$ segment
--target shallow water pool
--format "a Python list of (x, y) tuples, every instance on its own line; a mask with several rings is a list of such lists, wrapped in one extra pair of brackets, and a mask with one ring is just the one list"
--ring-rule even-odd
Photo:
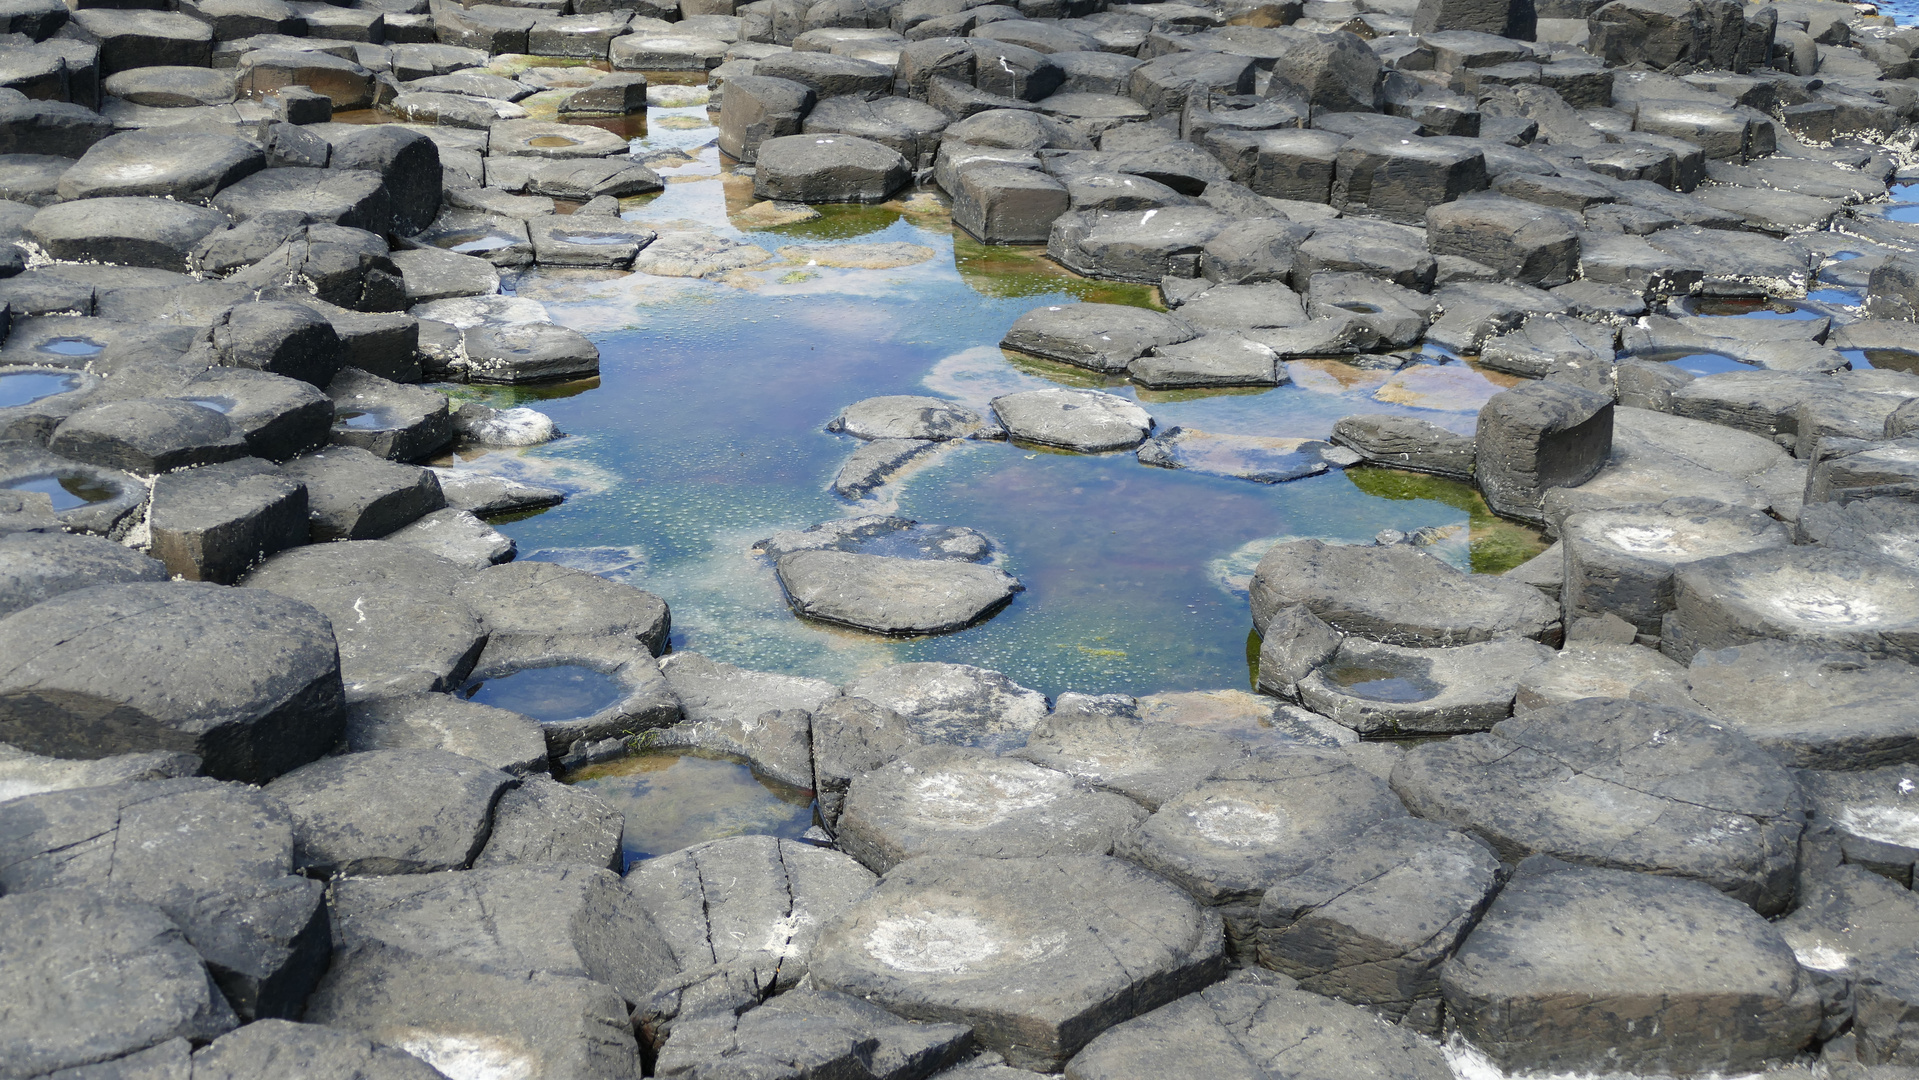
[(588, 767), (570, 774), (566, 781), (595, 795), (624, 815), (623, 860), (628, 865), (706, 841), (744, 835), (770, 835), (790, 839), (800, 837), (814, 822), (813, 793), (755, 774), (747, 764), (732, 759), (687, 753), (654, 751), (631, 755), (609, 763)]
[[(534, 404), (570, 436), (543, 447), (468, 462), (569, 490), (567, 504), (499, 526), (525, 551), (620, 550), (642, 569), (624, 577), (664, 597), (673, 608), (674, 647), (749, 667), (842, 680), (893, 662), (933, 659), (989, 666), (1041, 691), (1150, 692), (1247, 686), (1249, 615), (1244, 585), (1261, 552), (1287, 536), (1365, 542), (1384, 529), (1421, 534), (1435, 553), (1466, 569), (1501, 571), (1544, 549), (1536, 532), (1492, 517), (1470, 485), (1376, 469), (1351, 469), (1275, 485), (1141, 465), (1131, 452), (1086, 456), (993, 442), (949, 443), (862, 503), (834, 496), (829, 484), (858, 442), (824, 430), (841, 407), (876, 394), (933, 394), (984, 409), (996, 394), (1059, 385), (1100, 388), (1140, 402), (1164, 428), (1281, 438), (1325, 439), (1338, 418), (1360, 412), (1408, 413), (1469, 434), (1483, 400), (1518, 380), (1430, 351), (1397, 369), (1327, 360), (1290, 363), (1291, 384), (1267, 390), (1148, 392), (1098, 374), (1004, 352), (996, 345), (1016, 317), (1038, 305), (1082, 300), (1152, 305), (1150, 288), (1077, 278), (1046, 261), (1038, 248), (985, 247), (953, 233), (937, 193), (919, 189), (877, 207), (824, 207), (819, 217), (785, 224), (751, 197), (751, 180), (723, 168), (703, 108), (656, 109), (635, 153), (684, 152), (660, 195), (625, 202), (624, 217), (662, 231), (696, 228), (765, 248), (768, 262), (703, 280), (588, 270), (541, 270), (507, 276), (507, 287), (593, 339), (603, 353), (600, 379), (566, 388), (448, 388), (495, 405)], [(865, 512), (975, 528), (995, 540), (997, 563), (1027, 588), (994, 619), (956, 634), (899, 641), (803, 622), (791, 615), (768, 562), (748, 549), (772, 533)], [(900, 242), (929, 253), (902, 265)], [(889, 244), (884, 257), (859, 245)]]

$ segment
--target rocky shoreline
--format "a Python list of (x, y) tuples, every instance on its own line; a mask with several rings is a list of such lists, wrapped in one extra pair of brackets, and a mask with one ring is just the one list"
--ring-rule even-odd
[[(1819, 0), (1231, 0), (1136, 5), (1082, 0), (511, 0), (0, 2), (0, 1080), (835, 1078), (1449, 1077), (1480, 1072), (1903, 1077), (1919, 1065), (1919, 803), (1919, 509), (1919, 205), (1906, 172), (1919, 114), (1919, 32), (1870, 7)], [(1435, 556), (1425, 530), (1360, 544), (1276, 542), (1250, 576), (1256, 691), (1048, 695), (964, 663), (895, 663), (842, 684), (672, 650), (670, 599), (581, 568), (528, 559), (490, 521), (563, 503), (567, 494), (443, 455), (552, 441), (553, 420), (422, 386), (543, 384), (597, 375), (599, 347), (501, 279), (531, 267), (723, 280), (776, 258), (740, 236), (622, 217), (694, 158), (630, 141), (647, 105), (706, 110), (753, 201), (735, 216), (772, 225), (917, 189), (975, 242), (1035, 245), (1077, 275), (1156, 287), (1161, 309), (1088, 302), (1039, 305), (1004, 328), (1005, 350), (1159, 392), (1276, 388), (1309, 358), (1380, 370), (1469, 363), (1507, 379), (1466, 434), (1404, 412), (1348, 414), (1314, 440), (1241, 435), (1160, 423), (1149, 404), (1079, 384), (1001, 393), (986, 406), (900, 393), (851, 400), (824, 428), (858, 443), (831, 486), (850, 514), (755, 544), (797, 617), (859, 635), (960, 634), (1033, 596), (976, 528), (861, 511), (943, 448), (984, 439), (1276, 485), (1362, 464), (1471, 481), (1492, 510), (1555, 541), (1507, 574), (1468, 574)], [(805, 836), (741, 835), (629, 859), (623, 815), (568, 772), (668, 749), (735, 761), (815, 802)], [(779, 248), (795, 265), (887, 269), (928, 260), (931, 248), (892, 242)]]

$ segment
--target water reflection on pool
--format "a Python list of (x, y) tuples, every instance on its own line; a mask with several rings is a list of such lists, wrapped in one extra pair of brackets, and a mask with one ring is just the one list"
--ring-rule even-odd
[(627, 865), (710, 840), (743, 835), (768, 835), (796, 839), (813, 824), (813, 793), (756, 774), (744, 763), (732, 759), (675, 752), (644, 752), (579, 770), (562, 779), (587, 790), (624, 815), (623, 857)]
[[(501, 526), (524, 550), (635, 547), (647, 552), (641, 583), (673, 605), (674, 646), (753, 668), (843, 680), (890, 662), (940, 660), (986, 665), (1050, 694), (1070, 690), (1144, 693), (1246, 686), (1249, 564), (1275, 539), (1303, 536), (1364, 543), (1385, 528), (1449, 537), (1434, 552), (1482, 573), (1508, 568), (1544, 548), (1536, 532), (1492, 517), (1470, 485), (1378, 470), (1350, 470), (1274, 485), (1143, 466), (1128, 452), (1083, 457), (988, 441), (950, 445), (866, 503), (849, 504), (828, 487), (857, 442), (823, 430), (842, 406), (876, 394), (938, 394), (984, 409), (997, 394), (1056, 385), (1094, 386), (1141, 402), (1163, 429), (1324, 440), (1339, 417), (1365, 412), (1415, 415), (1467, 434), (1484, 399), (1517, 381), (1436, 352), (1364, 367), (1333, 359), (1288, 363), (1291, 384), (1265, 390), (1143, 392), (1112, 378), (1001, 351), (997, 343), (1017, 316), (1045, 302), (1154, 303), (1150, 287), (1080, 279), (1047, 262), (1039, 248), (988, 247), (953, 234), (938, 194), (918, 189), (880, 206), (822, 207), (816, 218), (762, 226), (778, 208), (754, 208), (750, 178), (731, 175), (710, 144), (714, 129), (652, 123), (637, 152), (683, 151), (660, 195), (625, 201), (625, 217), (662, 232), (693, 227), (767, 248), (771, 261), (704, 280), (589, 270), (544, 270), (508, 275), (509, 290), (545, 303), (556, 320), (587, 333), (602, 350), (601, 382), (590, 391), (536, 402), (571, 437), (521, 455), (516, 471), (568, 468), (599, 478), (561, 507)], [(790, 613), (769, 565), (748, 549), (772, 532), (873, 511), (972, 527), (990, 535), (1026, 591), (989, 623), (942, 638), (888, 640), (798, 621)], [(884, 269), (842, 268), (781, 259), (782, 246), (903, 242), (934, 249), (932, 260)], [(524, 391), (460, 389), (500, 406), (528, 400)], [(705, 115), (696, 109), (652, 109), (654, 118)]]

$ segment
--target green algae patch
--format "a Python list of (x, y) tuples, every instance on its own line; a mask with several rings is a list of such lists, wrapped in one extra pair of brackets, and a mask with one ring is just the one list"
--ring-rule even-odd
[(1473, 573), (1500, 574), (1529, 560), (1550, 545), (1542, 532), (1529, 526), (1493, 514), (1476, 488), (1466, 482), (1427, 474), (1374, 467), (1358, 467), (1345, 470), (1346, 477), (1362, 492), (1376, 497), (1394, 500), (1433, 500), (1469, 514), (1470, 558)]
[(1047, 258), (1044, 246), (986, 245), (955, 229), (953, 236), (956, 267), (962, 280), (978, 294), (995, 300), (1067, 294), (1081, 301), (1116, 304), (1161, 310), (1156, 286), (1097, 280), (1079, 276)]

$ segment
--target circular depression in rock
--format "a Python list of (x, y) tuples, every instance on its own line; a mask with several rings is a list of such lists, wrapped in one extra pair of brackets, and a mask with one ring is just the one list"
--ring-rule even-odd
[(948, 911), (881, 919), (863, 942), (868, 955), (889, 967), (915, 973), (956, 975), (976, 972), (1013, 953), (1022, 961), (1037, 959), (1044, 954), (1028, 948), (1010, 947), (1002, 928), (971, 913)]
[(1032, 776), (1003, 773), (936, 771), (916, 780), (913, 786), (915, 799), (927, 814), (948, 825), (983, 828), (996, 824), (1017, 812), (1045, 805), (1059, 799), (1061, 778), (1035, 769)]
[(230, 414), (238, 404), (235, 399), (221, 396), (196, 396), (181, 399), (193, 404), (223, 414)]
[(1396, 703), (1410, 703), (1428, 700), (1439, 695), (1443, 688), (1421, 665), (1395, 662), (1391, 658), (1372, 657), (1362, 661), (1337, 663), (1325, 669), (1326, 680), (1340, 691), (1353, 697)]
[(49, 338), (37, 346), (40, 351), (62, 356), (89, 356), (101, 353), (106, 347), (104, 343), (85, 337), (63, 337)]
[(83, 381), (79, 374), (60, 374), (38, 371), (12, 372), (0, 372), (0, 408), (26, 405), (55, 395), (72, 391), (80, 387)]
[(1229, 798), (1216, 798), (1186, 811), (1199, 835), (1216, 844), (1237, 848), (1265, 848), (1284, 842), (1295, 833), (1286, 810), (1274, 805), (1265, 805)]
[(395, 417), (392, 410), (378, 406), (339, 408), (335, 414), (334, 426), (357, 430), (390, 430), (403, 426)]
[(582, 665), (561, 664), (548, 666), (497, 670), (474, 676), (460, 689), (460, 696), (474, 702), (523, 714), (543, 723), (557, 723), (591, 716), (617, 703), (626, 691), (613, 676)]
[(49, 474), (13, 481), (6, 485), (9, 490), (42, 493), (51, 497), (53, 511), (57, 512), (109, 501), (120, 495), (119, 488), (95, 476), (76, 472), (72, 473)]
[(518, 238), (490, 232), (462, 231), (439, 236), (434, 242), (439, 246), (460, 254), (473, 254), (507, 248), (520, 242)]
[(579, 140), (559, 135), (548, 134), (534, 137), (527, 140), (525, 144), (529, 146), (547, 148), (572, 146), (579, 145)]
[(795, 840), (814, 824), (814, 794), (755, 773), (747, 763), (733, 758), (678, 752), (645, 752), (577, 770), (561, 780), (590, 791), (624, 815), (623, 860), (629, 865), (710, 840), (746, 835), (768, 835)]

